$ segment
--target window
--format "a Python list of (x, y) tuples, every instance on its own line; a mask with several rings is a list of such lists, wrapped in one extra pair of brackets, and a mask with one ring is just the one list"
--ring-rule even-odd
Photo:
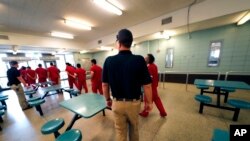
[(75, 63), (74, 59), (73, 54), (66, 54), (65, 57), (66, 62), (67, 62), (73, 65), (74, 67)]
[(36, 69), (38, 66), (38, 64), (42, 64), (43, 66), (43, 61), (38, 59), (43, 56), (42, 55), (41, 53), (26, 53), (25, 56), (28, 57), (29, 57), (33, 60), (29, 61), (28, 60), (28, 64), (33, 70)]
[(166, 60), (165, 67), (168, 68), (172, 68), (173, 66), (173, 61), (174, 49), (172, 48), (167, 48), (166, 56)]
[(208, 66), (210, 67), (214, 67), (219, 66), (220, 58), (220, 56), (222, 44), (223, 43), (222, 40), (218, 40), (220, 41), (212, 41), (210, 44), (210, 50), (208, 60)]

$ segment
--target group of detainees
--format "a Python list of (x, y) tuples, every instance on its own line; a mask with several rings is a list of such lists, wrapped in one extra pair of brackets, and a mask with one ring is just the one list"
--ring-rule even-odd
[[(156, 64), (154, 63), (155, 59), (152, 54), (147, 54), (144, 58), (141, 56), (132, 54), (130, 48), (133, 41), (133, 34), (127, 29), (121, 29), (116, 37), (116, 47), (120, 52), (116, 55), (107, 57), (104, 63), (103, 68), (97, 65), (97, 61), (94, 59), (91, 60), (92, 65), (90, 69), (92, 92), (101, 94), (105, 97), (107, 104), (112, 110), (116, 134), (116, 141), (127, 141), (127, 137), (131, 141), (139, 141), (138, 116), (147, 117), (152, 109), (153, 108), (152, 104), (155, 103), (161, 117), (166, 117), (167, 114), (157, 91), (158, 83), (158, 70)], [(60, 84), (60, 71), (52, 62), (46, 70), (40, 63), (34, 71), (29, 67), (22, 67), (17, 71), (18, 65), (17, 61), (10, 61), (11, 68), (7, 72), (7, 76), (9, 81), (9, 85), (16, 93), (19, 99), (19, 103), (23, 110), (28, 109), (29, 107), (25, 99), (22, 88), (20, 84), (21, 82), (25, 86), (31, 86), (36, 83), (36, 79), (40, 83), (46, 82), (48, 80), (54, 85)], [(86, 70), (80, 66), (82, 65), (77, 63), (76, 68), (69, 63), (66, 63), (66, 67), (65, 71), (67, 72), (69, 86), (71, 89), (75, 85), (81, 94), (82, 87), (88, 94), (88, 88), (86, 82)], [(144, 97), (143, 95), (144, 103), (144, 109), (140, 112), (142, 93), (143, 88)]]
[[(46, 81), (48, 80), (52, 82), (52, 85), (56, 85), (60, 84), (60, 69), (57, 68), (56, 65), (51, 62), (49, 67), (46, 69), (42, 67), (42, 64), (38, 64), (38, 66), (34, 71), (31, 67), (27, 66), (29, 67), (22, 66), (19, 71), (21, 76), (28, 86), (32, 86), (35, 87), (37, 82), (41, 84), (42, 87), (47, 87)], [(70, 88), (74, 88), (74, 84), (79, 91), (80, 94), (83, 88), (86, 94), (87, 92), (88, 94), (88, 89), (86, 81), (86, 70), (78, 63), (75, 67), (70, 64), (71, 63), (66, 63), (66, 67), (65, 71), (67, 72), (68, 78), (67, 78), (69, 85)], [(92, 92), (95, 93), (103, 94), (102, 89), (102, 80), (101, 82), (102, 76), (102, 69), (100, 66), (96, 65), (96, 61), (97, 60), (93, 59), (91, 61), (92, 65), (90, 69), (91, 80)]]

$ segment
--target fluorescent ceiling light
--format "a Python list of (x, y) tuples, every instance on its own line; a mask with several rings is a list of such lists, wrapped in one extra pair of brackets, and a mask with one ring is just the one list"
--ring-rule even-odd
[(240, 21), (238, 21), (237, 25), (241, 25), (248, 21), (249, 19), (250, 21), (250, 12), (249, 12), (245, 15), (243, 15), (245, 16), (241, 18)]
[(66, 19), (65, 18), (64, 22), (66, 25), (76, 28), (86, 30), (91, 30), (91, 27), (85, 24), (81, 23), (80, 22)]
[(112, 47), (102, 46), (101, 45), (100, 50), (102, 50), (109, 51), (113, 49)]
[(122, 15), (122, 11), (114, 4), (116, 3), (110, 3), (113, 1), (101, 0), (93, 0), (93, 2), (100, 6), (102, 8), (106, 10), (115, 14), (120, 15), (118, 16)]
[(165, 35), (172, 36), (176, 34), (176, 32), (172, 30), (164, 30), (163, 33)]
[(57, 37), (70, 39), (74, 39), (74, 36), (71, 34), (59, 32), (53, 32), (52, 31), (51, 36)]
[(80, 51), (80, 54), (83, 54), (89, 52), (87, 50), (84, 50)]

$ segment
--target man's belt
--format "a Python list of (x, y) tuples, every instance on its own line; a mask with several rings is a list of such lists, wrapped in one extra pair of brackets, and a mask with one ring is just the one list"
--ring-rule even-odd
[(132, 102), (133, 101), (137, 101), (141, 99), (139, 98), (135, 99), (137, 98), (132, 99), (122, 98), (113, 98), (114, 101), (125, 101), (129, 102), (128, 101)]

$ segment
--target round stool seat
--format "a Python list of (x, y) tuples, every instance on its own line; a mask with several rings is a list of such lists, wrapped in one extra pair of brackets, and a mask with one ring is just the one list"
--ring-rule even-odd
[(80, 130), (74, 129), (70, 129), (72, 130), (69, 130), (59, 136), (56, 140), (57, 141), (81, 141), (82, 139), (82, 135)]
[(79, 92), (78, 90), (73, 90), (72, 92), (71, 90), (71, 95), (77, 96)]
[(210, 87), (201, 85), (197, 85), (195, 86), (199, 89), (210, 89), (208, 88)]
[(27, 100), (29, 102), (35, 101), (41, 99), (41, 97), (34, 97)]
[(0, 101), (3, 101), (8, 99), (8, 96), (0, 96)]
[(26, 96), (27, 95), (32, 95), (36, 93), (36, 91), (32, 90), (33, 91), (28, 91), (24, 92)]
[(5, 114), (4, 110), (0, 110), (0, 116), (1, 116)]
[(41, 132), (44, 134), (49, 134), (53, 133), (57, 131), (62, 127), (64, 126), (64, 119), (60, 118), (55, 119), (51, 120), (44, 124), (41, 128)]
[(0, 105), (0, 110), (6, 110), (6, 106), (4, 105)]
[(75, 90), (72, 88), (64, 88), (65, 91), (70, 93), (71, 92)]
[(224, 130), (219, 129), (215, 129), (213, 133), (213, 136), (212, 141), (229, 141), (229, 136), (230, 138), (229, 132)]
[(28, 102), (30, 106), (36, 106), (41, 104), (45, 102), (45, 100), (44, 99), (41, 99), (37, 100)]
[(235, 92), (235, 89), (231, 88), (221, 88), (221, 91), (230, 92)]
[(228, 99), (228, 104), (234, 107), (239, 108), (246, 109), (250, 109), (250, 102), (245, 101), (241, 100), (234, 99), (230, 99), (229, 101)]
[(211, 103), (212, 102), (212, 98), (208, 96), (202, 95), (197, 95), (195, 96), (195, 100), (196, 100), (200, 102), (207, 103)]

